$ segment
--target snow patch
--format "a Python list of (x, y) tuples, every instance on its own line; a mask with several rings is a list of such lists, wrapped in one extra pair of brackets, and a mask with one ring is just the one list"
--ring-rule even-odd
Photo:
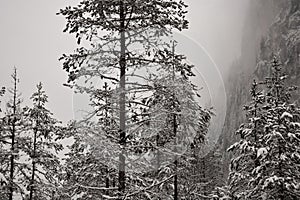
[(293, 122), (292, 121), (291, 126), (296, 128), (300, 128), (300, 123), (297, 122)]
[(264, 148), (259, 148), (257, 152), (257, 157), (263, 156), (267, 154), (268, 152), (268, 150), (267, 149), (263, 147)]
[(283, 118), (293, 118), (293, 115), (285, 111), (281, 116), (280, 118), (282, 119)]

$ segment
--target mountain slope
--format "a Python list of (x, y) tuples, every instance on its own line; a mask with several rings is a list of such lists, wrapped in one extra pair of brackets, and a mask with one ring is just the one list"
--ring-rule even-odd
[[(248, 13), (247, 19), (245, 23), (245, 32), (243, 38), (242, 53), (240, 58), (232, 65), (229, 77), (226, 82), (227, 104), (227, 109), (225, 123), (220, 137), (218, 143), (218, 147), (223, 153), (223, 162), (225, 178), (227, 176), (231, 155), (226, 152), (227, 148), (238, 139), (234, 134), (238, 127), (245, 119), (245, 114), (242, 109), (249, 99), (250, 82), (254, 79), (262, 80), (263, 77), (268, 75), (270, 67), (269, 63), (274, 54), (279, 55), (289, 77), (288, 83), (299, 86), (300, 82), (299, 54), (300, 52), (300, 0), (272, 0), (262, 1), (256, 0), (251, 2)], [(300, 93), (298, 89), (298, 93), (294, 97), (295, 100), (299, 100)]]

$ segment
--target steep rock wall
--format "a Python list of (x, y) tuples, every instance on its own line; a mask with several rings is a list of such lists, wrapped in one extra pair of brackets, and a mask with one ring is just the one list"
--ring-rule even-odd
[[(223, 153), (224, 179), (228, 174), (228, 168), (232, 155), (226, 152), (227, 148), (238, 139), (235, 134), (240, 124), (246, 120), (243, 110), (243, 106), (249, 101), (249, 93), (250, 85), (253, 79), (261, 80), (269, 74), (270, 67), (269, 63), (274, 53), (279, 55), (289, 77), (288, 84), (300, 85), (299, 71), (300, 37), (300, 10), (300, 0), (267, 0), (265, 1), (255, 0), (251, 2), (248, 12), (248, 16), (245, 22), (245, 28), (243, 37), (243, 41), (241, 57), (233, 64), (226, 83), (227, 102), (227, 109), (225, 123), (220, 137), (218, 143), (218, 147)], [(294, 97), (295, 100), (299, 99), (299, 91)]]

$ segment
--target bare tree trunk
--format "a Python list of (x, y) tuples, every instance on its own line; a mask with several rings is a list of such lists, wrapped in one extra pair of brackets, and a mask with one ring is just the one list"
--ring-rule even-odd
[(17, 97), (17, 73), (15, 68), (12, 77), (14, 82), (13, 95), (13, 118), (12, 122), (11, 139), (11, 150), (10, 169), (10, 184), (9, 189), (10, 191), (9, 196), (9, 200), (13, 200), (14, 184), (14, 164), (15, 166), (14, 157), (15, 145), (16, 119), (16, 115)]
[(159, 160), (161, 160), (160, 155), (160, 148), (159, 150), (160, 144), (160, 140), (159, 133), (157, 133), (156, 138), (156, 144), (157, 148), (156, 155), (157, 153), (156, 158), (156, 166), (157, 164), (156, 169), (156, 174), (160, 173), (159, 172), (160, 164), (161, 161)]
[(32, 174), (30, 184), (30, 195), (29, 200), (33, 200), (34, 186), (35, 175), (36, 167), (36, 160), (35, 162), (36, 154), (36, 146), (37, 132), (37, 128), (35, 128), (34, 133), (33, 149), (32, 158)]
[[(30, 184), (30, 195), (29, 200), (33, 200), (34, 192), (35, 188), (34, 187), (36, 168), (36, 156), (37, 140), (37, 136), (39, 129), (40, 122), (39, 119), (39, 113), (37, 113), (36, 123), (35, 125), (36, 127), (34, 129), (33, 148), (32, 157), (32, 174)], [(39, 95), (38, 108), (40, 108), (41, 104), (40, 99), (41, 99), (40, 95), (40, 91), (39, 90)]]
[(119, 103), (120, 113), (120, 141), (121, 151), (119, 155), (119, 190), (121, 194), (125, 192), (125, 150), (126, 140), (125, 113), (125, 86), (126, 60), (125, 50), (126, 46), (125, 41), (125, 15), (124, 4), (122, 0), (120, 2), (120, 45), (121, 49), (120, 60), (120, 98)]
[[(178, 160), (177, 161), (178, 158), (176, 154), (177, 152), (177, 138), (176, 140), (177, 131), (176, 110), (176, 106), (175, 99), (176, 97), (174, 93), (173, 94), (173, 113), (173, 126), (174, 144), (175, 159), (174, 163), (175, 167), (174, 184), (174, 200), (178, 200), (178, 176), (177, 174)], [(175, 43), (173, 40), (173, 46), (172, 50), (174, 59), (175, 59)], [(175, 63), (173, 63), (173, 83), (175, 79)]]
[[(108, 121), (108, 111), (109, 113), (108, 104), (108, 97), (107, 99), (108, 91), (108, 86), (107, 82), (105, 82), (103, 87), (105, 90), (105, 106), (106, 104), (105, 111), (105, 129), (107, 129), (107, 127), (110, 127), (110, 123)], [(105, 180), (105, 187), (108, 188), (109, 188), (109, 168), (107, 164), (105, 171), (106, 175)], [(105, 134), (109, 134), (109, 130), (105, 132), (107, 133)], [(109, 190), (108, 191), (107, 189), (106, 194), (109, 194)]]
[(206, 177), (206, 166), (205, 159), (204, 156), (201, 160), (202, 168), (202, 178), (204, 183), (203, 188), (203, 193), (201, 194), (206, 195), (206, 186), (207, 182)]
[[(177, 155), (175, 155), (175, 159), (174, 163), (175, 167), (174, 184), (174, 200), (178, 200), (178, 177), (177, 172), (178, 162), (177, 158), (178, 159)], [(177, 143), (176, 138), (177, 128), (176, 115), (174, 112), (173, 117), (173, 127), (175, 148), (175, 154), (177, 153), (177, 149), (176, 147)]]

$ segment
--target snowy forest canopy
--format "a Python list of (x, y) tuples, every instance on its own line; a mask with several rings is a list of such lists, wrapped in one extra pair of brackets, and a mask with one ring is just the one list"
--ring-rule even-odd
[[(69, 77), (64, 85), (77, 93), (89, 96), (89, 105), (92, 109), (86, 112), (83, 119), (71, 120), (67, 125), (55, 118), (52, 112), (47, 108), (48, 96), (42, 83), (37, 83), (36, 90), (30, 97), (31, 105), (23, 105), (18, 71), (15, 67), (11, 76), (12, 85), (3, 87), (0, 91), (1, 110), (0, 127), (0, 199), (48, 200), (141, 199), (211, 199), (215, 200), (258, 199), (267, 199), (290, 200), (300, 198), (300, 128), (299, 86), (300, 7), (298, 0), (290, 0), (284, 7), (281, 0), (277, 0), (278, 12), (267, 36), (261, 39), (255, 69), (245, 79), (241, 79), (250, 69), (237, 68), (238, 77), (233, 80), (239, 84), (232, 85), (228, 84), (229, 98), (239, 98), (243, 95), (244, 105), (241, 101), (229, 102), (229, 108), (222, 135), (216, 144), (210, 147), (208, 132), (213, 125), (212, 120), (216, 115), (214, 109), (200, 104), (201, 91), (191, 79), (195, 76), (194, 65), (190, 64), (187, 57), (176, 51), (176, 41), (172, 38), (173, 30), (180, 31), (190, 28), (186, 17), (188, 6), (184, 1), (170, 0), (121, 0), (115, 1), (81, 0), (78, 5), (61, 8), (56, 14), (66, 19), (66, 28), (62, 31), (75, 36), (78, 47), (70, 54), (63, 54), (60, 59), (63, 69)], [(226, 127), (233, 120), (238, 126)], [(239, 113), (236, 107), (244, 112)]]

